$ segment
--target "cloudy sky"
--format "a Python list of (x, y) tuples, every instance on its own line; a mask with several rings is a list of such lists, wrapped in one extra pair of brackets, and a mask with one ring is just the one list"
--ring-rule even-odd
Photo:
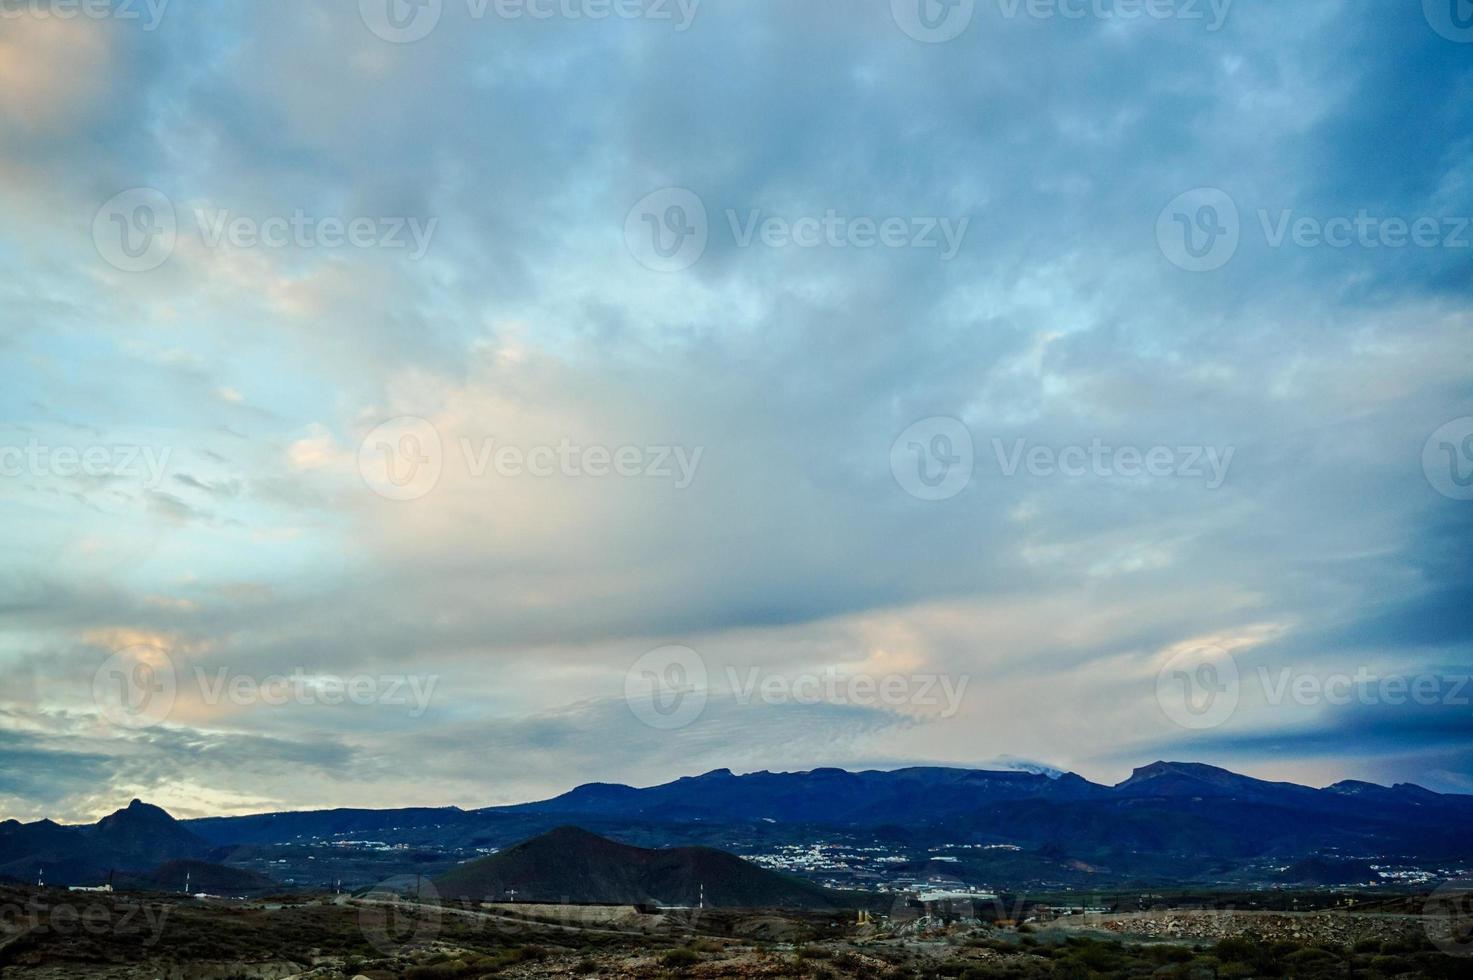
[(651, 783), (710, 769), (1043, 764), (1114, 782), (1155, 758), (1189, 759), (1316, 785), (1353, 777), (1473, 793), (1473, 82), (1473, 36), (1448, 0), (1360, 5), (1252, 0), (801, 0), (257, 0), (253, 3), (25, 0), (0, 9), (0, 817), (90, 819), (139, 795), (185, 815), (324, 806), (485, 805), (543, 797), (588, 780)]

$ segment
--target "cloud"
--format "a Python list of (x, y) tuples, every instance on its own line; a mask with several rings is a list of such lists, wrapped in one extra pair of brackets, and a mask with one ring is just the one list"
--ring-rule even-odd
[[(0, 117), (32, 139), (41, 134), (61, 132), (98, 108), (106, 92), (105, 82), (113, 67), (108, 35), (98, 24), (84, 20), (8, 16), (5, 36), (0, 37)], [(89, 63), (97, 70), (81, 74), (66, 70), (67, 64)]]
[[(8, 20), (0, 51), (0, 192), (11, 217), (1, 235), (1, 446), (137, 447), (164, 466), (84, 478), (41, 471), (0, 478), (4, 544), (0, 670), (6, 682), (5, 805), (18, 812), (94, 813), (125, 792), (160, 795), (192, 811), (334, 804), (511, 802), (591, 779), (655, 780), (705, 769), (1036, 758), (1106, 779), (1175, 747), (1290, 777), (1386, 776), (1395, 767), (1457, 786), (1471, 772), (1440, 715), (1346, 716), (1250, 704), (1223, 732), (1187, 737), (1155, 705), (1155, 671), (1168, 652), (1208, 636), (1234, 642), (1246, 669), (1469, 664), (1466, 505), (1436, 494), (1419, 464), (1428, 435), (1470, 409), (1469, 249), (1274, 246), (1264, 217), (1450, 219), (1473, 213), (1465, 50), (1440, 38), (1413, 7), (1349, 18), (1330, 0), (1301, 3), (1291, 24), (1267, 9), (1235, 4), (1219, 31), (1188, 20), (1030, 18), (981, 3), (969, 32), (948, 44), (918, 44), (897, 28), (886, 3), (703, 5), (688, 32), (653, 22), (475, 20), (451, 3), (438, 30), (413, 46), (382, 43), (350, 4), (177, 4), (151, 33), (122, 22)], [(161, 636), (186, 671), (438, 677), (429, 711), (211, 704), (186, 696), (176, 719), (141, 736), (109, 730), (90, 701), (90, 681), (111, 640)], [(641, 727), (622, 702), (625, 671), (644, 651), (675, 642), (699, 650), (715, 677), (856, 671), (970, 680), (952, 717), (843, 703), (733, 705), (719, 689), (703, 722), (674, 737)], [(246, 219), (437, 221), (422, 260), (388, 248), (237, 247), (210, 242), (199, 213)], [(926, 249), (744, 245), (733, 228), (755, 215), (788, 223), (835, 217), (968, 220), (954, 259)], [(1196, 478), (1008, 473), (1006, 455), (1018, 443), (1057, 455), (1070, 447), (1232, 453), (1219, 487)], [(158, 270), (131, 274), (108, 264), (89, 232), (101, 204), (128, 187), (156, 187), (174, 207), (179, 240)], [(683, 273), (653, 273), (626, 246), (625, 222), (635, 201), (667, 185), (698, 194), (710, 218), (706, 254)], [(1156, 237), (1163, 206), (1193, 187), (1219, 187), (1237, 207), (1242, 237), (1233, 259), (1211, 274), (1178, 269)], [(890, 471), (891, 442), (933, 415), (959, 420), (975, 443), (971, 482), (945, 502), (909, 496)], [(360, 473), (360, 446), (387, 421), (425, 419), (439, 441), (429, 492), (391, 500)], [(637, 453), (637, 475), (503, 472), (495, 453), (560, 453), (565, 446)], [(649, 471), (679, 448), (695, 460), (688, 484)], [(62, 759), (50, 785), (20, 775), (42, 752)], [(122, 767), (94, 787), (99, 758)]]

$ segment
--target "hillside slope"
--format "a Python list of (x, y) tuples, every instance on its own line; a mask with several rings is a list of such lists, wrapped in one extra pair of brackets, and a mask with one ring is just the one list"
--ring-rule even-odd
[(697, 906), (703, 894), (708, 907), (840, 908), (843, 898), (812, 884), (760, 868), (724, 851), (694, 847), (646, 849), (619, 843), (574, 827), (562, 827), (496, 854), (459, 866), (434, 881), (443, 898), (506, 901), (514, 895), (516, 901), (626, 904), (649, 903), (673, 906)]

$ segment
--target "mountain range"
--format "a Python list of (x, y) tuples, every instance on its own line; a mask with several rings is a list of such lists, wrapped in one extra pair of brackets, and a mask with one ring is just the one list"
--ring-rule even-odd
[[(821, 841), (840, 841), (913, 857), (916, 867), (897, 862), (896, 870), (927, 874), (937, 870), (927, 854), (943, 847), (964, 847), (955, 875), (1006, 887), (1140, 883), (1282, 882), (1285, 869), (1310, 859), (1350, 863), (1352, 876), (1375, 863), (1431, 869), (1466, 867), (1473, 859), (1473, 797), (1438, 793), (1407, 783), (1388, 787), (1350, 780), (1322, 788), (1261, 780), (1200, 763), (1155, 762), (1112, 787), (1071, 774), (923, 767), (886, 771), (733, 772), (723, 769), (646, 788), (594, 782), (545, 801), (479, 809), (444, 808), (340, 809), (175, 821), (163, 811), (138, 801), (91, 826), (69, 827), (49, 822), (0, 824), (0, 875), (33, 880), (39, 865), (64, 878), (92, 877), (108, 869), (143, 871), (169, 860), (208, 860), (228, 864), (243, 854), (320, 848), (304, 867), (329, 882), (340, 848), (322, 849), (326, 843), (368, 840), (430, 856), (429, 873), (570, 824), (642, 848), (712, 846), (746, 855)], [(1327, 865), (1309, 864), (1303, 880), (1325, 879)]]
[(881, 831), (898, 838), (1019, 843), (1070, 848), (1146, 849), (1236, 856), (1262, 854), (1304, 855), (1323, 848), (1445, 857), (1473, 853), (1473, 796), (1439, 794), (1408, 783), (1387, 787), (1351, 780), (1320, 788), (1261, 780), (1200, 763), (1155, 762), (1113, 786), (1094, 783), (1079, 776), (930, 767), (856, 772), (834, 769), (737, 775), (724, 769), (647, 788), (595, 783), (540, 802), (472, 810), (453, 807), (380, 810), (344, 809), (201, 819), (185, 823), (193, 832), (216, 844), (282, 843), (369, 832), (415, 843), (515, 840), (564, 824), (628, 828), (649, 843), (687, 842), (731, 829), (811, 828)]

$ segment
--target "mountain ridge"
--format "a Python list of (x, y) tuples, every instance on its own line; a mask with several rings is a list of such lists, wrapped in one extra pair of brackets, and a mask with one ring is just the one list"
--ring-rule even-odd
[(726, 767), (642, 788), (615, 783), (585, 783), (543, 801), (470, 809), (456, 807), (311, 810), (175, 821), (160, 809), (137, 802), (89, 827), (65, 827), (48, 821), (0, 823), (0, 874), (34, 880), (38, 858), (55, 863), (54, 874), (95, 875), (99, 867), (151, 868), (168, 859), (192, 859), (244, 849), (368, 840), (449, 855), (490, 852), (568, 824), (640, 847), (711, 846), (754, 854), (827, 840), (864, 840), (871, 846), (918, 853), (941, 846), (1003, 847), (973, 869), (982, 880), (1008, 882), (1169, 881), (1265, 880), (1272, 870), (1310, 858), (1387, 858), (1383, 862), (1436, 870), (1473, 860), (1473, 796), (1438, 793), (1406, 782), (1387, 786), (1347, 779), (1321, 788), (1251, 777), (1203, 763), (1156, 760), (1113, 785), (1094, 783), (1077, 774), (930, 766), (853, 771), (827, 767), (808, 771), (735, 773)]

